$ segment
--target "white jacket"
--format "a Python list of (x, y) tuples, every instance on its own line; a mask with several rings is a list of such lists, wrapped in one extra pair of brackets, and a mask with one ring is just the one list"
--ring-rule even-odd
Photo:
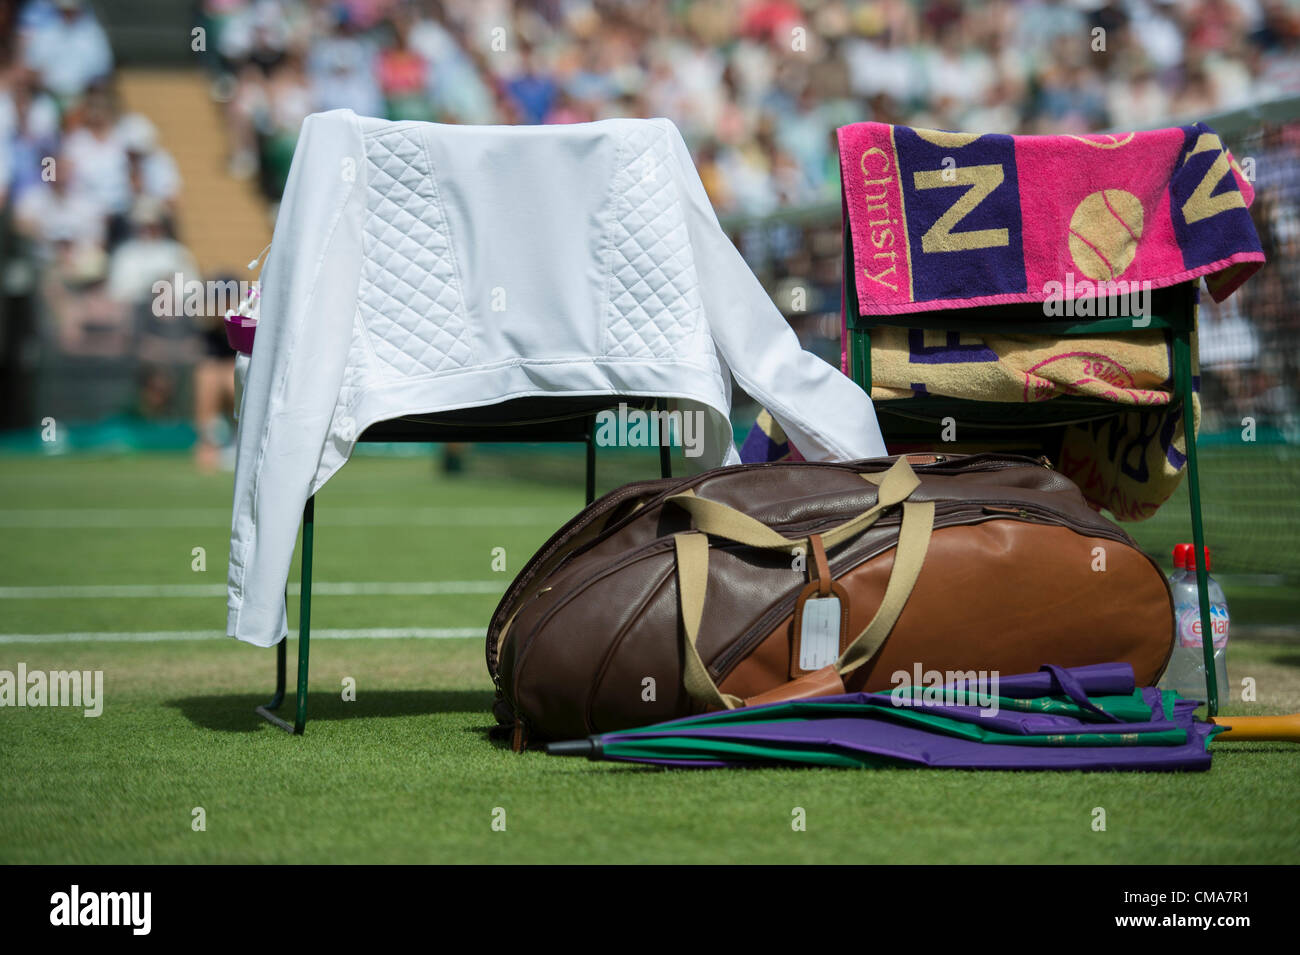
[(340, 110), (310, 116), (302, 128), (262, 278), (260, 322), (241, 402), (228, 584), (228, 635), (270, 647), (288, 634), (283, 595), (304, 503), (344, 464), (360, 432), (381, 420), (545, 395), (626, 395), (668, 397), (708, 413), (702, 466), (738, 463), (730, 423), (730, 371), (745, 390), (771, 411), (806, 458), (843, 461), (886, 453), (869, 397), (836, 369), (800, 348), (796, 337), (720, 227), (679, 133), (668, 120), (621, 120), (548, 127), (469, 127), (371, 119)]

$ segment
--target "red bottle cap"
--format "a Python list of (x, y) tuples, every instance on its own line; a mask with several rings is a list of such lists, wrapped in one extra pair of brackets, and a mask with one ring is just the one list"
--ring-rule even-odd
[[(1173, 550), (1173, 560), (1175, 569), (1183, 569), (1195, 571), (1194, 552), (1194, 545), (1190, 543), (1181, 543), (1176, 545)], [(1205, 565), (1208, 573), (1211, 568), (1211, 556), (1210, 549), (1207, 545), (1203, 550)]]

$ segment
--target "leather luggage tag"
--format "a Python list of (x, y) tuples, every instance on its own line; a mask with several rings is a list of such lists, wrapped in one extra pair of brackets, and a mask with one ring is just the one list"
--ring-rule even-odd
[(823, 544), (819, 535), (811, 535), (810, 540), (813, 560), (810, 569), (815, 575), (803, 589), (797, 599), (792, 627), (792, 647), (789, 676), (795, 678), (834, 664), (846, 647), (849, 613), (848, 596), (844, 588), (831, 578)]

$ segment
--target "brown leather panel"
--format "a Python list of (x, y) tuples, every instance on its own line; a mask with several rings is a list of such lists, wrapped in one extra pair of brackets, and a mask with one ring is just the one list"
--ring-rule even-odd
[(831, 665), (805, 674), (778, 686), (769, 691), (746, 700), (746, 705), (752, 706), (822, 696), (842, 694), (846, 691), (845, 686), (835, 667)]
[[(996, 520), (970, 526), (942, 528), (934, 532), (921, 576), (893, 632), (875, 658), (847, 677), (848, 691), (889, 689), (894, 671), (912, 672), (915, 663), (932, 670), (995, 670), (1007, 675), (1037, 670), (1044, 663), (1072, 666), (1108, 661), (1130, 662), (1140, 686), (1154, 683), (1162, 673), (1172, 648), (1174, 632), (1172, 602), (1159, 570), (1140, 552), (1113, 541), (1081, 536), (1068, 529), (1011, 520)], [(788, 617), (719, 684), (722, 691), (746, 698), (767, 692), (788, 679), (793, 620)], [(855, 636), (867, 625), (883, 594), (893, 562), (892, 550), (836, 578), (853, 596), (848, 630)], [(1106, 547), (1107, 570), (1093, 573), (1093, 547)]]

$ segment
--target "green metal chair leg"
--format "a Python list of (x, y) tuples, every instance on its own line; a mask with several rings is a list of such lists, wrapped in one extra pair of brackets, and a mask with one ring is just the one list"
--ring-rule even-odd
[(586, 478), (585, 501), (589, 505), (594, 501), (595, 496), (596, 451), (595, 436), (597, 431), (595, 418), (593, 415), (586, 437)]
[(1207, 716), (1215, 716), (1218, 711), (1218, 695), (1217, 676), (1214, 657), (1214, 640), (1208, 588), (1208, 574), (1204, 558), (1205, 544), (1201, 502), (1192, 392), (1192, 371), (1190, 349), (1190, 331), (1180, 330), (1174, 333), (1175, 392), (1182, 404), (1182, 414), (1187, 455), (1188, 483), (1203, 650), (1206, 672)]
[[(671, 448), (663, 433), (661, 432), (659, 446), (661, 477), (668, 478), (672, 476), (671, 463)], [(655, 403), (657, 412), (666, 413), (668, 409), (667, 399), (658, 398)], [(660, 418), (661, 422), (666, 419)]]
[(286, 655), (287, 638), (277, 645), (277, 686), (272, 700), (256, 709), (257, 714), (276, 726), (295, 735), (303, 735), (306, 722), (310, 637), (310, 615), (314, 512), (314, 497), (309, 497), (304, 507), (303, 518), (302, 560), (298, 654), (298, 675), (295, 720), (293, 724), (272, 712), (281, 706), (285, 697), (287, 664)]
[(255, 712), (272, 723), (278, 723), (283, 722), (271, 712), (279, 708), (284, 699), (286, 686), (286, 649), (287, 639), (276, 645), (276, 687), (272, 699), (265, 704), (256, 707)]
[[(589, 506), (595, 499), (596, 448), (595, 437), (597, 430), (595, 417), (593, 416), (586, 437), (586, 502)], [(672, 477), (671, 458), (671, 446), (662, 439), (659, 444), (659, 450), (661, 477)], [(655, 402), (656, 411), (667, 413), (668, 404), (666, 399), (658, 398)]]
[(304, 508), (301, 571), (301, 582), (298, 657), (298, 674), (295, 723), (293, 732), (298, 736), (304, 733), (306, 721), (308, 686), (308, 669), (310, 646), (310, 619), (314, 518), (314, 495), (308, 498)]

